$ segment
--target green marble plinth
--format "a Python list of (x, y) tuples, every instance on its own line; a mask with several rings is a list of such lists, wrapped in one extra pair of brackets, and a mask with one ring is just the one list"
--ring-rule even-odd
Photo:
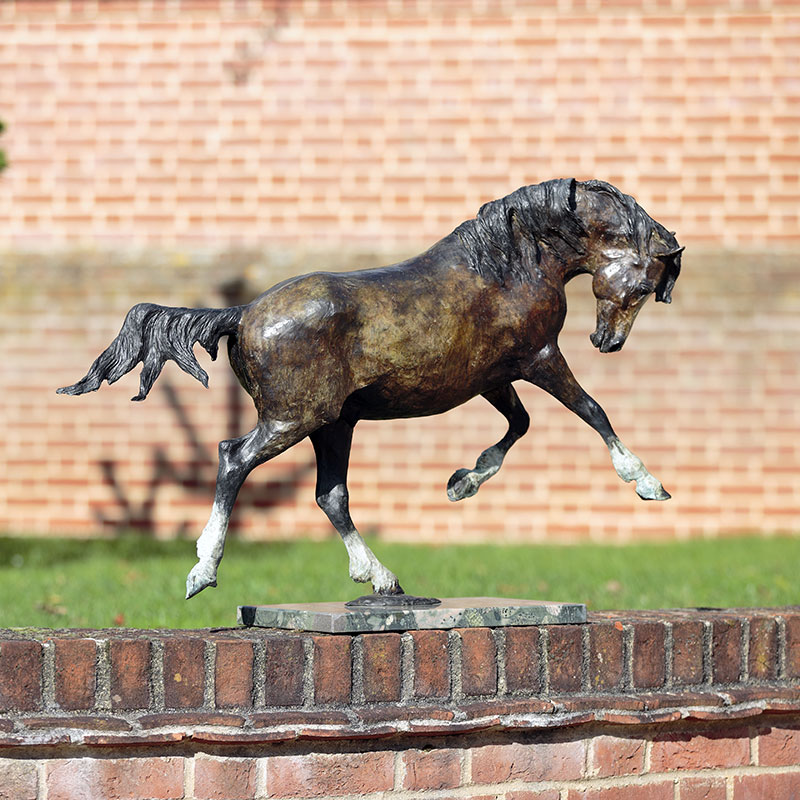
[(548, 624), (573, 624), (586, 622), (586, 609), (584, 604), (498, 598), (444, 598), (440, 605), (433, 608), (348, 608), (342, 603), (323, 603), (284, 605), (239, 606), (238, 611), (239, 624), (250, 627), (276, 628), (331, 633), (352, 633), (374, 631), (396, 631), (426, 629), (445, 629), (469, 627), (497, 627)]

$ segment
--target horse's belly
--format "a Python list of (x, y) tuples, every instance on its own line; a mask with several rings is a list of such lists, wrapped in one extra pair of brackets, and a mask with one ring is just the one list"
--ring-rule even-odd
[(408, 418), (440, 414), (458, 406), (492, 387), (483, 385), (483, 381), (474, 383), (467, 381), (457, 385), (443, 383), (435, 376), (419, 376), (416, 384), (408, 384), (391, 379), (365, 387), (351, 394), (345, 405), (345, 409), (359, 418), (368, 419), (383, 419)]

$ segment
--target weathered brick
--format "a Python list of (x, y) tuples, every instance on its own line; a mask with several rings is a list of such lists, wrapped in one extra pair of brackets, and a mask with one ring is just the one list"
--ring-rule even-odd
[(785, 663), (786, 675), (791, 678), (796, 678), (800, 677), (800, 615), (790, 615), (785, 617)]
[(0, 800), (35, 800), (39, 797), (38, 788), (38, 772), (36, 762), (31, 760), (25, 760), (0, 758)]
[(467, 628), (459, 631), (461, 642), (461, 680), (463, 694), (469, 697), (495, 694), (497, 689), (497, 647), (491, 630), (486, 628)]
[(673, 653), (672, 672), (673, 682), (678, 685), (695, 685), (701, 683), (703, 679), (704, 628), (703, 622), (698, 620), (680, 620), (672, 623), (673, 641)]
[(639, 774), (644, 771), (644, 761), (646, 745), (646, 740), (641, 737), (621, 737), (606, 735), (592, 737), (589, 745), (592, 749), (592, 762), (593, 766), (592, 777), (604, 778), (608, 777)]
[(215, 703), (218, 708), (251, 708), (253, 701), (253, 669), (254, 655), (252, 642), (237, 640), (219, 640), (216, 644), (215, 679)]
[(712, 634), (712, 679), (714, 684), (723, 684), (739, 682), (741, 676), (742, 662), (741, 635), (741, 621), (733, 619), (720, 619), (713, 621)]
[(633, 685), (637, 688), (660, 688), (664, 684), (666, 673), (666, 666), (665, 662), (666, 654), (665, 644), (666, 634), (665, 626), (660, 623), (637, 622), (633, 626), (633, 642), (632, 673)]
[(166, 709), (185, 709), (202, 707), (204, 699), (204, 656), (205, 644), (202, 639), (182, 636), (164, 640), (164, 698)]
[(781, 727), (777, 725), (759, 732), (759, 764), (765, 766), (800, 766), (800, 728), (791, 726)]
[(539, 631), (537, 627), (508, 627), (505, 633), (505, 659), (506, 687), (509, 692), (538, 693), (541, 687), (540, 672), (539, 643)]
[(8, 641), (0, 641), (0, 711), (31, 711), (39, 709), (42, 703), (42, 647), (38, 642), (12, 640)]
[(566, 800), (641, 800), (645, 798), (649, 800), (674, 800), (674, 785), (672, 781), (663, 781), (661, 782), (649, 782), (645, 784), (631, 784), (608, 787), (579, 789), (569, 789)]
[(449, 697), (451, 689), (450, 659), (448, 645), (448, 632), (440, 630), (411, 631), (414, 649), (414, 696), (420, 698), (434, 698), (443, 699)]
[(750, 743), (747, 730), (727, 731), (699, 733), (687, 732), (657, 735), (652, 744), (650, 766), (651, 772), (664, 772), (676, 770), (703, 769), (744, 766), (750, 763)]
[(800, 797), (800, 770), (788, 773), (780, 774), (756, 774), (733, 777), (733, 800), (763, 800), (770, 799), (793, 800)]
[(303, 704), (303, 693), (305, 662), (305, 652), (302, 638), (295, 636), (265, 638), (265, 701), (268, 706), (298, 706)]
[(529, 744), (515, 743), (482, 746), (474, 749), (472, 755), (472, 781), (477, 784), (499, 784), (517, 780), (526, 781), (575, 780), (581, 777), (585, 758), (585, 744), (582, 740), (569, 742), (533, 742)]
[(110, 642), (109, 654), (110, 660), (110, 684), (112, 708), (120, 710), (145, 709), (150, 706), (151, 664), (151, 643), (145, 639), (115, 639)]
[(352, 649), (352, 640), (350, 636), (316, 636), (314, 640), (314, 700), (317, 705), (336, 704), (349, 704), (351, 695), (352, 673), (351, 653)]
[(184, 770), (183, 759), (178, 757), (155, 757), (135, 758), (69, 758), (49, 760), (45, 765), (45, 780), (48, 800), (72, 800), (101, 798), (105, 800), (177, 800), (184, 797)]
[(83, 710), (92, 708), (95, 703), (97, 647), (95, 641), (87, 639), (56, 639), (55, 644), (55, 700), (63, 710)]
[(336, 795), (357, 795), (389, 791), (394, 785), (394, 754), (390, 752), (368, 752), (351, 754), (316, 754), (269, 757), (267, 761), (267, 784), (270, 797), (282, 798), (301, 797), (326, 797)]
[(429, 751), (415, 750), (408, 750), (403, 753), (402, 758), (404, 769), (403, 788), (409, 790), (437, 790), (457, 788), (461, 782), (462, 751), (455, 749), (434, 749)]
[(777, 621), (773, 618), (755, 617), (750, 619), (750, 628), (748, 662), (748, 671), (750, 679), (767, 680), (774, 679), (777, 674)]
[(685, 778), (680, 781), (680, 796), (681, 800), (726, 800), (727, 795), (726, 782), (725, 778), (715, 778)]
[(564, 625), (547, 627), (549, 636), (548, 647), (548, 662), (549, 684), (550, 691), (554, 693), (580, 691), (582, 684), (582, 627), (574, 625)]
[(232, 757), (216, 758), (205, 756), (197, 756), (195, 762), (194, 797), (198, 800), (252, 800), (256, 795), (256, 761), (251, 758), (236, 758)]
[(594, 691), (609, 691), (620, 687), (624, 676), (623, 645), (623, 627), (620, 621), (612, 623), (596, 623), (589, 626), (589, 688)]
[(375, 633), (363, 635), (363, 677), (364, 697), (367, 702), (391, 702), (400, 700), (401, 686), (401, 640), (399, 634), (389, 633)]

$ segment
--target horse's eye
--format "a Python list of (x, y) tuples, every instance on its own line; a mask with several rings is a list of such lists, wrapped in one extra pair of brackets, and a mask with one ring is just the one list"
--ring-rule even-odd
[(648, 295), (655, 291), (656, 287), (654, 283), (650, 281), (643, 281), (639, 286), (639, 292), (643, 295)]

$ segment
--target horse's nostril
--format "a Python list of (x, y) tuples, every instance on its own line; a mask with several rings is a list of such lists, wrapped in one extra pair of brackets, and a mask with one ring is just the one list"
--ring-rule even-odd
[(606, 348), (606, 352), (616, 352), (622, 349), (625, 342), (625, 339), (615, 339), (608, 343)]

